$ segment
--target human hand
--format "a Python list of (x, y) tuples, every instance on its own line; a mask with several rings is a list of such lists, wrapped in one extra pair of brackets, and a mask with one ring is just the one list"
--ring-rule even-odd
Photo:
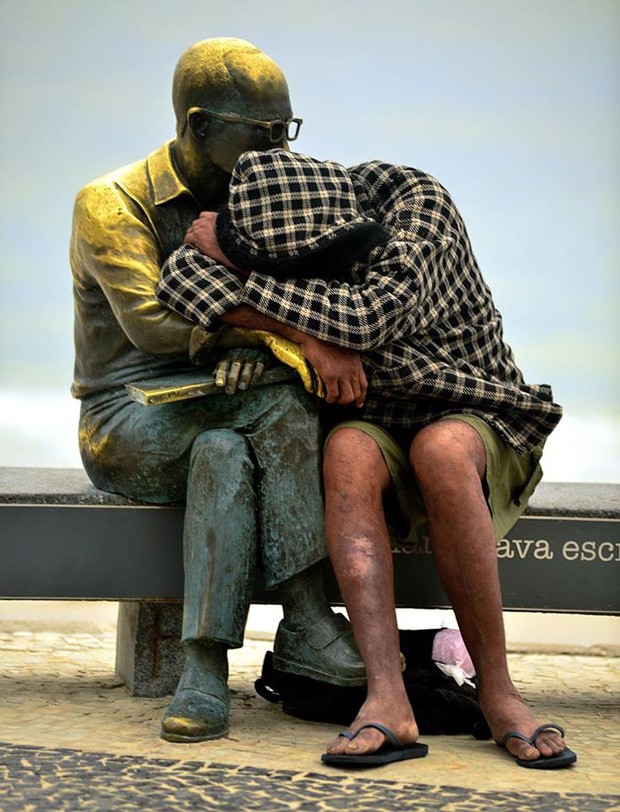
[(333, 345), (310, 336), (306, 335), (301, 342), (301, 346), (307, 359), (315, 369), (325, 386), (326, 393), (325, 398), (328, 403), (336, 403), (340, 405), (349, 405), (354, 403), (360, 409), (364, 404), (368, 388), (368, 384), (359, 353), (353, 350)]
[(183, 241), (192, 245), (218, 263), (233, 271), (243, 279), (247, 279), (251, 272), (239, 268), (233, 264), (223, 252), (217, 239), (216, 226), (217, 212), (205, 211), (200, 213), (199, 218), (195, 220), (186, 232)]
[(246, 390), (252, 385), (258, 383), (264, 371), (269, 365), (269, 353), (263, 350), (246, 348), (236, 348), (228, 351), (220, 360), (216, 366), (214, 372), (215, 383), (218, 387), (222, 387), (227, 395), (233, 395), (239, 390)]
[(215, 226), (218, 213), (210, 211), (203, 211), (188, 229), (184, 236), (183, 241), (192, 245), (208, 256), (226, 267), (232, 267), (230, 262), (221, 250), (217, 237)]

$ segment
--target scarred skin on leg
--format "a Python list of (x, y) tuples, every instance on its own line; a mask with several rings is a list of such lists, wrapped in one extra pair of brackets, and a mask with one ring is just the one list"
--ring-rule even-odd
[[(506, 732), (516, 729), (529, 737), (539, 724), (513, 684), (508, 671), (495, 538), (482, 483), (486, 467), (485, 448), (477, 432), (463, 421), (451, 420), (428, 425), (417, 434), (411, 445), (410, 458), (426, 507), (430, 540), (440, 580), (450, 600), (478, 676), (480, 704), (496, 742), (500, 743)], [(326, 517), (329, 552), (368, 674), (368, 696), (350, 730), (355, 731), (363, 722), (376, 721), (388, 726), (407, 744), (416, 740), (418, 732), (401, 676), (394, 600), (391, 549), (382, 507), (382, 495), (390, 484), (389, 473), (379, 449), (370, 436), (349, 427), (333, 434), (325, 452)], [(564, 742), (558, 733), (548, 730), (538, 736), (534, 747), (518, 739), (509, 739), (506, 746), (512, 754), (528, 761), (554, 755), (564, 750)], [(340, 737), (329, 744), (328, 752), (360, 754), (376, 750), (385, 742), (382, 733), (367, 729), (352, 742)]]
[[(355, 429), (343, 428), (332, 435), (326, 449), (324, 470), (326, 498), (326, 524), (329, 553), (353, 627), (358, 647), (366, 665), (368, 684), (367, 697), (350, 729), (354, 731), (367, 722), (380, 722), (390, 728), (405, 745), (417, 741), (418, 730), (402, 679), (394, 598), (391, 546), (383, 514), (382, 496), (390, 484), (390, 476), (378, 446), (368, 435)], [(377, 730), (366, 729), (353, 742), (339, 737), (328, 746), (328, 753), (373, 753), (384, 743), (384, 735)]]

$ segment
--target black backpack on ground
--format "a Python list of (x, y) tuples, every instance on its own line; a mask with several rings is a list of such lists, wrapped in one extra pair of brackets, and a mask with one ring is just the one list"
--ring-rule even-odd
[[(404, 681), (420, 732), (426, 734), (477, 733), (477, 738), (486, 725), (477, 700), (476, 689), (466, 684), (459, 686), (454, 679), (445, 675), (432, 660), (433, 640), (439, 629), (426, 630), (400, 631), (400, 648), (405, 657), (407, 667), (403, 674)], [(273, 703), (280, 703), (285, 713), (304, 720), (331, 723), (347, 726), (353, 721), (366, 696), (366, 687), (343, 687), (282, 671), (274, 667), (272, 652), (266, 652), (261, 676), (255, 683), (255, 689), (261, 697)]]

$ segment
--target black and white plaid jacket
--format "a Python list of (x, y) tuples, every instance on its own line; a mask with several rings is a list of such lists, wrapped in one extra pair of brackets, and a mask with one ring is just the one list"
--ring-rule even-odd
[(416, 169), (373, 161), (349, 169), (361, 211), (383, 225), (390, 235), (388, 243), (373, 249), (367, 264), (355, 263), (348, 281), (313, 278), (280, 281), (264, 274), (252, 273), (246, 282), (187, 244), (173, 253), (164, 265), (157, 295), (162, 303), (194, 322), (208, 328), (222, 315), (241, 303), (323, 340), (361, 352), (370, 388), (361, 417), (395, 430), (418, 428), (449, 414), (462, 413), (480, 416), (517, 452), (526, 453), (541, 443), (559, 422), (562, 412), (548, 385), (527, 385), (509, 347), (503, 340), (502, 321), (473, 254), (464, 224), (447, 191), (433, 177)]

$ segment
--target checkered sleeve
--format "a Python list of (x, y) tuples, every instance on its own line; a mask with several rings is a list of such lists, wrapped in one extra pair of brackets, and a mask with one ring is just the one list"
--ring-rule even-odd
[(279, 281), (267, 275), (252, 273), (246, 283), (242, 301), (260, 312), (325, 341), (360, 351), (366, 351), (393, 341), (414, 329), (421, 288), (433, 265), (442, 263), (450, 240), (428, 240), (416, 242), (396, 238), (391, 240), (384, 246), (373, 249), (368, 265), (358, 268), (359, 282), (353, 283), (336, 280), (306, 279)]
[(390, 234), (390, 239), (384, 247), (373, 249), (366, 267), (354, 266), (357, 271), (356, 283), (315, 279), (277, 281), (267, 275), (252, 273), (246, 283), (243, 301), (263, 313), (326, 341), (361, 351), (376, 349), (441, 319), (463, 298), (463, 286), (470, 282), (457, 279), (455, 259), (465, 239), (462, 221), (447, 191), (431, 176), (410, 168), (390, 165), (375, 161), (352, 168), (351, 172), (362, 211), (380, 222)]
[(163, 265), (156, 291), (157, 298), (163, 305), (205, 329), (210, 329), (219, 318), (240, 304), (243, 291), (243, 283), (234, 273), (190, 245), (184, 244), (172, 253)]

